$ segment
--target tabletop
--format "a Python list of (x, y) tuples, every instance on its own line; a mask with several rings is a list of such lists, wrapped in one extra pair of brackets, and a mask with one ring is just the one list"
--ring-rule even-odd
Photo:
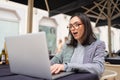
[[(46, 79), (42, 79), (28, 76), (18, 74), (14, 74), (10, 72), (10, 70), (9, 65), (0, 65), (0, 80), (44, 80)], [(77, 73), (73, 74), (63, 77), (62, 77), (56, 80), (99, 80), (97, 76), (97, 75), (89, 73), (85, 73), (81, 72), (83, 73)]]
[(105, 58), (105, 61), (110, 63), (113, 64), (120, 64), (120, 56), (115, 56), (117, 57), (111, 57)]

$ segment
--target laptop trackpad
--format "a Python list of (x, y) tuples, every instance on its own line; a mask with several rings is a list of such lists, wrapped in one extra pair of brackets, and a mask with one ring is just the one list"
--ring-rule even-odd
[(69, 75), (75, 73), (73, 72), (61, 72), (58, 74), (52, 75), (52, 79), (56, 79)]

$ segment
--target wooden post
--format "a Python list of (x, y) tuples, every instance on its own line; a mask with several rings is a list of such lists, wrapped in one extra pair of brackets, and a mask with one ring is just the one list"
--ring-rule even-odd
[(111, 42), (111, 9), (110, 0), (107, 0), (108, 4), (108, 45), (109, 53), (109, 57), (112, 57), (112, 53), (111, 48), (112, 47)]
[(33, 8), (34, 0), (28, 0), (28, 10), (27, 23), (27, 33), (31, 33), (32, 32), (32, 28), (33, 18)]

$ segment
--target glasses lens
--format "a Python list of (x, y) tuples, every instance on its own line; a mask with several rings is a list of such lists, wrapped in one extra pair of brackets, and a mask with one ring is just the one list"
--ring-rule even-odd
[(81, 23), (77, 22), (73, 23), (75, 24), (68, 24), (70, 25), (66, 28), (69, 28), (71, 30), (73, 28), (78, 29), (80, 25), (83, 25)]

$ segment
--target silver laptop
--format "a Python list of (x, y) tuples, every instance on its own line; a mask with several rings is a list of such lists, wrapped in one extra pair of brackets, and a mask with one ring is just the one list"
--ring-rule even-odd
[(50, 63), (48, 51), (47, 47), (46, 36), (45, 32), (40, 32), (38, 33), (31, 33), (23, 35), (14, 36), (8, 37), (5, 38), (8, 54), (8, 56), (10, 67), (11, 72), (14, 73), (26, 75), (34, 77), (37, 77), (47, 79), (56, 79), (61, 77), (64, 76), (71, 74), (73, 73), (71, 72), (67, 72), (52, 76), (50, 70)]

